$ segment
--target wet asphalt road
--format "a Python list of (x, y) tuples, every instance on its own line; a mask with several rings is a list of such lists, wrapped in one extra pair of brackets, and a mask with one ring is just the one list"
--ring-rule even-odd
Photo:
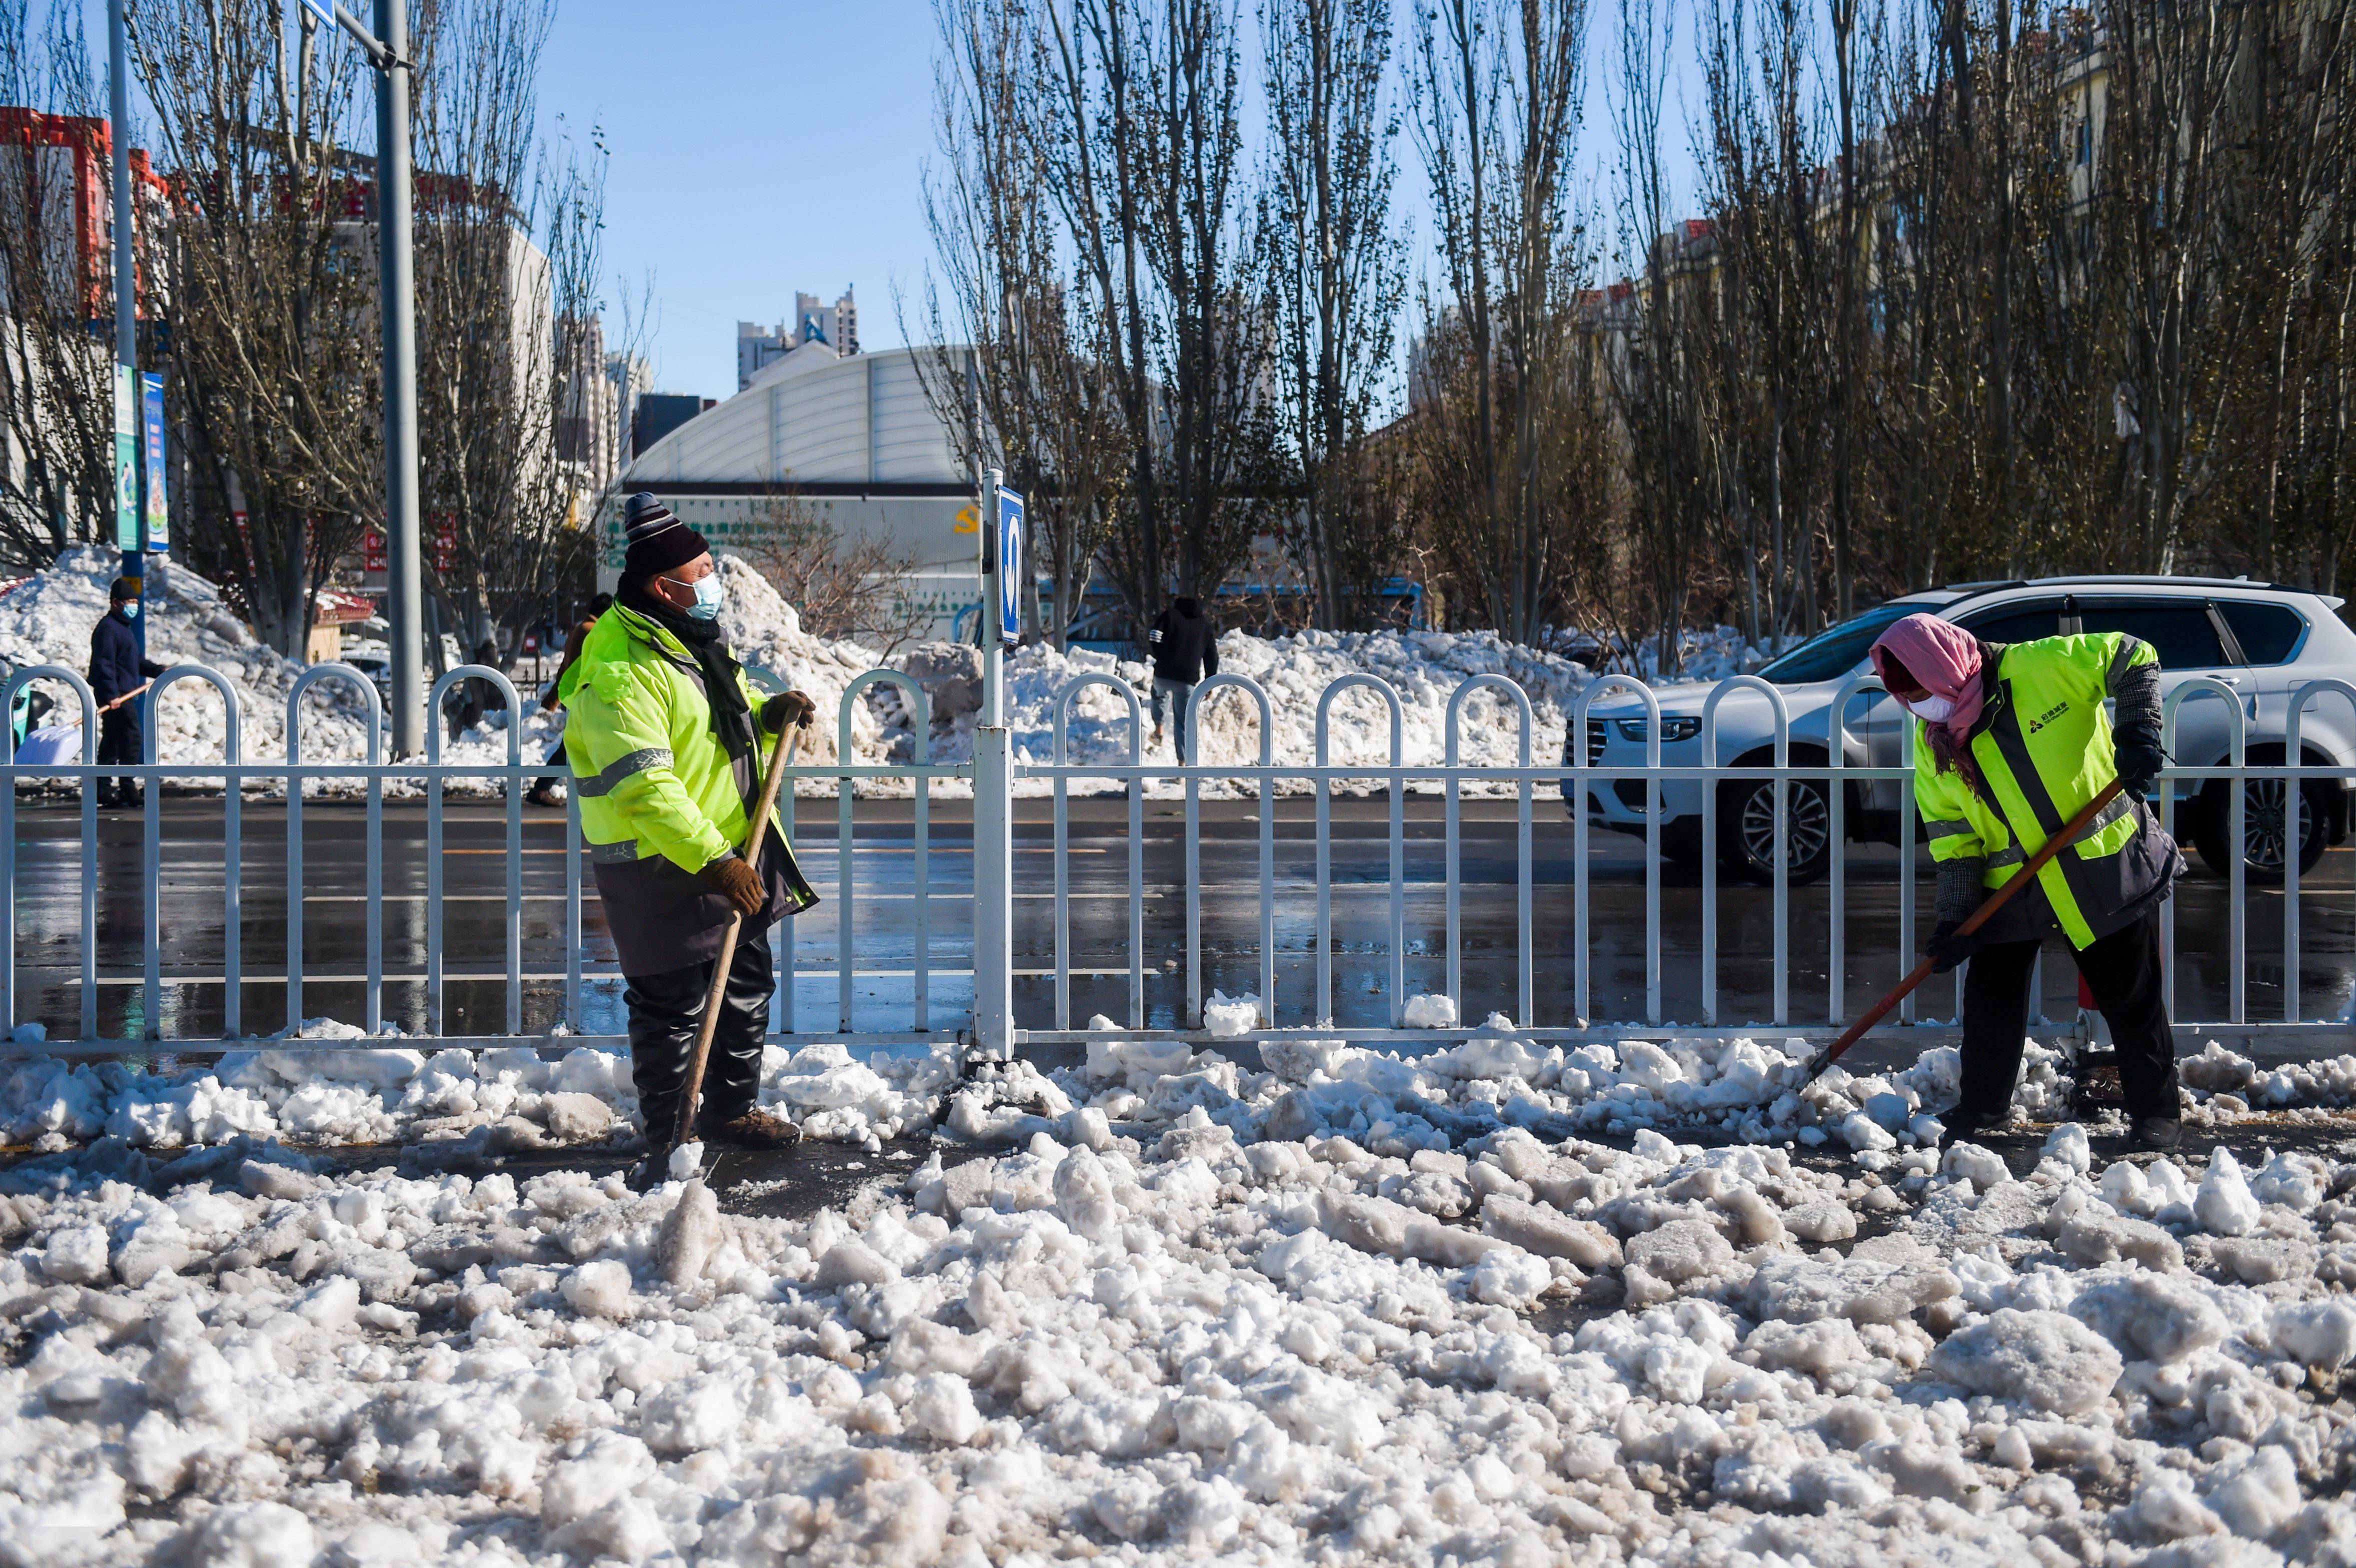
[[(168, 795), (164, 803), (160, 1033), (166, 1039), (218, 1038), (222, 1023), (222, 823), (220, 799)], [(78, 807), (25, 801), (17, 805), (16, 1018), (38, 1019), (59, 1039), (78, 1033), (81, 845)], [(451, 802), (444, 824), (445, 1033), (495, 1033), (505, 1028), (508, 846), (503, 805)], [(916, 896), (909, 801), (856, 803), (853, 1024), (863, 1030), (913, 1028)], [(365, 812), (358, 804), (312, 802), (305, 806), (305, 1013), (359, 1020), (365, 972)], [(1072, 1022), (1129, 1014), (1126, 804), (1103, 797), (1071, 802)], [(1387, 803), (1377, 796), (1333, 803), (1334, 1017), (1343, 1026), (1388, 1023)], [(1468, 801), (1462, 805), (1466, 1013), (1512, 1008), (1516, 989), (1512, 804)], [(1257, 804), (1203, 804), (1204, 994), (1258, 987)], [(141, 814), (100, 815), (98, 951), (101, 1037), (137, 1040), (147, 1029), (142, 988)], [(1645, 1011), (1643, 841), (1600, 830), (1590, 835), (1594, 1014), (1599, 1020), (1642, 1021)], [(243, 1020), (250, 1034), (283, 1028), (287, 911), (284, 807), (249, 801), (242, 810)], [(932, 1028), (954, 1029), (970, 1000), (971, 837), (968, 802), (933, 802), (926, 901)], [(794, 1028), (830, 1030), (840, 1024), (838, 805), (829, 799), (798, 803), (796, 851), (826, 902), (794, 923)], [(522, 840), (523, 1026), (537, 1033), (562, 1016), (564, 965), (563, 813), (526, 807)], [(398, 802), (385, 807), (385, 1016), (404, 1029), (424, 1028), (425, 834), (423, 805)], [(1146, 1025), (1178, 1027), (1185, 1002), (1183, 807), (1148, 801), (1142, 877)], [(1304, 797), (1277, 803), (1277, 1020), (1308, 1024), (1315, 1001), (1313, 802)], [(1017, 802), (1016, 1012), (1024, 1028), (1054, 1025), (1052, 803)], [(1571, 831), (1558, 803), (1537, 803), (1535, 821), (1537, 1023), (1570, 1023), (1575, 940)], [(2345, 1019), (2356, 970), (2356, 853), (2336, 848), (2304, 882), (2304, 1015)], [(1897, 851), (1854, 845), (1849, 864), (1846, 1010), (1858, 1011), (1903, 971), (1896, 948)], [(1446, 986), (1444, 843), (1439, 799), (1410, 797), (1405, 859), (1408, 995)], [(1765, 1020), (1772, 1006), (1772, 894), (1727, 880), (1719, 888), (1720, 1022)], [(2227, 885), (2196, 862), (2179, 895), (2178, 1017), (2225, 1017)], [(1663, 879), (1663, 997), (1666, 1020), (1699, 1021), (1700, 891), (1697, 875), (1670, 865)], [(1790, 912), (1792, 1021), (1827, 1019), (1827, 888), (1794, 889)], [(2249, 1016), (2281, 1017), (2282, 893), (2254, 887), (2247, 891)], [(584, 1029), (618, 1033), (622, 1016), (613, 950), (584, 863)], [(2046, 1017), (2072, 1016), (2074, 977), (2058, 945), (2042, 970)], [(1928, 930), (1932, 877), (1927, 856), (1917, 862), (1918, 931)], [(1953, 1015), (1953, 993), (1936, 980), (1923, 993), (1923, 1017)]]

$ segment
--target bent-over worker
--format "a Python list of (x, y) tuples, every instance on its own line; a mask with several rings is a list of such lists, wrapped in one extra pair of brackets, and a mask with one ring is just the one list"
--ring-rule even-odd
[[(1920, 720), (1914, 743), (1915, 793), (1939, 872), (1936, 924), (1927, 950), (1943, 973), (1969, 959), (1964, 983), (1961, 1101), (1946, 1118), (1950, 1141), (1973, 1139), (2007, 1122), (2021, 1064), (2034, 961), (2045, 936), (2059, 928), (2112, 1031), (2135, 1145), (2169, 1150), (2180, 1141), (2180, 1108), (2173, 1036), (2163, 996), (2158, 911), (2185, 861), (2145, 802), (2163, 764), (2159, 664), (2150, 645), (2125, 633), (2075, 634), (2008, 645), (1982, 643), (1960, 626), (1918, 613), (1894, 623), (1871, 647), (1872, 661), (1887, 689)], [(2116, 776), (2123, 793), (1980, 930), (1965, 937), (1960, 924)], [(2115, 700), (2116, 722), (2105, 715), (2104, 699)]]
[(716, 624), (723, 590), (704, 539), (647, 493), (626, 501), (626, 560), (615, 603), (591, 628), (559, 688), (568, 712), (567, 753), (594, 875), (624, 974), (634, 1077), (654, 1158), (668, 1149), (720, 950), (732, 913), (743, 917), (704, 1078), (696, 1131), (706, 1140), (743, 1147), (785, 1147), (798, 1139), (794, 1124), (755, 1104), (773, 981), (768, 925), (818, 902), (771, 816), (757, 872), (737, 851), (761, 790), (767, 751), (787, 726), (807, 721), (816, 705), (798, 690), (762, 698), (733, 656)]

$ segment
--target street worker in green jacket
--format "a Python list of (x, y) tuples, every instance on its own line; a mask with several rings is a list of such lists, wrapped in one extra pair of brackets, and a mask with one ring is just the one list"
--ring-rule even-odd
[(798, 1139), (795, 1125), (755, 1103), (774, 980), (768, 926), (818, 901), (771, 817), (758, 873), (739, 852), (776, 736), (812, 717), (816, 705), (798, 690), (763, 698), (733, 657), (717, 624), (723, 588), (705, 540), (648, 493), (637, 493), (626, 501), (626, 561), (615, 602), (594, 624), (558, 692), (568, 709), (567, 752), (598, 890), (624, 975), (634, 1078), (650, 1146), (659, 1154), (671, 1136), (719, 953), (732, 914), (743, 917), (703, 1082), (697, 1129), (703, 1139), (737, 1147), (783, 1148)]
[[(2112, 1030), (2136, 1147), (2173, 1149), (2180, 1139), (2180, 1108), (2173, 1036), (2164, 1000), (2158, 911), (2185, 861), (2146, 803), (2163, 764), (2159, 664), (2150, 645), (2122, 633), (2069, 635), (2008, 645), (1986, 644), (1947, 621), (1917, 613), (1894, 623), (1871, 647), (1872, 661), (1887, 689), (1919, 720), (1914, 749), (1916, 796), (1939, 873), (1936, 924), (1927, 950), (1943, 973), (1965, 962), (1961, 1100), (1946, 1118), (1949, 1139), (1974, 1139), (2007, 1122), (2022, 1060), (2034, 959), (2048, 934), (2062, 933)], [(1957, 932), (1964, 920), (2116, 776), (2124, 792), (1986, 925), (1967, 937)]]

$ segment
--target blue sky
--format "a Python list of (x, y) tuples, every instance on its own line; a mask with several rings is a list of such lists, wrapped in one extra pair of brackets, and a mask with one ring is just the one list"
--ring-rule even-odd
[[(931, 246), (922, 213), (922, 167), (936, 155), (931, 107), (936, 24), (930, 0), (561, 0), (541, 84), (543, 125), (584, 140), (600, 124), (611, 154), (606, 195), (607, 319), (652, 284), (646, 347), (660, 389), (723, 398), (735, 391), (734, 323), (787, 319), (798, 289), (830, 302), (847, 283), (857, 290), (862, 347), (877, 349), (903, 341), (894, 285), (916, 325)], [(1582, 197), (1608, 229), (1612, 132), (1602, 91), (1617, 14), (1612, 0), (1592, 0)], [(1690, 55), (1693, 7), (1685, 0), (1664, 0), (1677, 18), (1678, 59), (1663, 138), (1672, 168), (1688, 169), (1685, 119), (1699, 91)], [(1401, 133), (1396, 202), (1426, 261), (1430, 241), (1422, 168), (1410, 137)], [(104, 0), (65, 0), (83, 10), (95, 64), (104, 69)], [(1257, 54), (1256, 0), (1239, 0), (1249, 55)], [(1401, 4), (1395, 48), (1402, 57), (1413, 46), (1409, 7)], [(369, 0), (345, 0), (365, 16)]]
[[(734, 322), (787, 318), (797, 288), (830, 299), (847, 283), (856, 285), (864, 347), (890, 347), (903, 340), (892, 290), (897, 283), (916, 327), (931, 245), (922, 213), (921, 166), (935, 152), (931, 104), (935, 20), (929, 0), (860, 0), (855, 4), (749, 4), (734, 1), (562, 0), (542, 82), (543, 117), (563, 114), (577, 133), (602, 118), (612, 151), (607, 205), (609, 269), (637, 283), (652, 272), (657, 318), (649, 347), (661, 389), (725, 396), (734, 391)], [(1681, 58), (1663, 136), (1673, 167), (1687, 165), (1684, 107), (1699, 89), (1688, 58)], [(1591, 176), (1609, 162), (1612, 141), (1598, 74), (1592, 74), (1582, 160)], [(1402, 134), (1398, 201), (1428, 246), (1422, 171), (1411, 142)], [(1591, 59), (1604, 65), (1616, 8), (1599, 0), (1590, 34)], [(1669, 0), (1678, 13), (1679, 57), (1689, 51), (1689, 6)], [(1398, 48), (1411, 48), (1411, 25), (1402, 5)], [(1255, 8), (1246, 0), (1246, 27), (1256, 33)]]
[(560, 112), (578, 134), (601, 119), (612, 154), (606, 197), (607, 262), (633, 289), (651, 272), (657, 316), (650, 350), (660, 389), (723, 398), (735, 390), (734, 323), (788, 318), (798, 288), (831, 300), (847, 284), (856, 285), (863, 347), (887, 347), (902, 340), (891, 292), (895, 280), (916, 311), (930, 245), (921, 209), (920, 165), (933, 151), (930, 114), (933, 17), (928, 0), (860, 0), (860, 4), (747, 4), (734, 0), (562, 0), (542, 82), (542, 113), (552, 125)]

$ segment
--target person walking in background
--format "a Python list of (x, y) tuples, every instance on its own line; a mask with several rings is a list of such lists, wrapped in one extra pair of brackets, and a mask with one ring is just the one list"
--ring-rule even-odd
[[(574, 627), (567, 637), (563, 658), (541, 701), (543, 709), (556, 711), (562, 723), (565, 711), (562, 703), (567, 674), (576, 667), (581, 650), (596, 622), (613, 603), (613, 595), (600, 592), (591, 600), (588, 614)], [(552, 793), (556, 779), (553, 774), (537, 779), (526, 798), (533, 804), (556, 807), (563, 803)], [(562, 767), (567, 762), (564, 738), (562, 732), (544, 761), (552, 768)]]
[(1219, 672), (1216, 633), (1195, 598), (1180, 595), (1156, 621), (1149, 635), (1153, 659), (1151, 744), (1160, 745), (1164, 731), (1165, 702), (1170, 715), (1174, 756), (1183, 763), (1186, 759), (1187, 729), (1194, 690), (1204, 679)]
[[(2166, 1151), (2179, 1144), (2181, 1114), (2173, 1035), (2165, 1003), (2158, 911), (2186, 863), (2144, 803), (2163, 766), (2159, 665), (2152, 645), (2123, 632), (2062, 635), (2009, 645), (1981, 643), (1961, 626), (1919, 613), (1892, 624), (1869, 650), (1885, 688), (1920, 720), (1913, 749), (1917, 799), (1939, 875), (1935, 929), (1926, 949), (1943, 973), (1969, 959), (1964, 981), (1961, 1101), (1945, 1117), (1949, 1141), (1975, 1139), (2008, 1122), (2022, 1061), (2035, 960), (2045, 936), (2059, 927), (2113, 1032), (2134, 1145)], [(1958, 929), (1995, 891), (2116, 777), (2123, 792), (1985, 926), (1966, 937)]]
[[(135, 619), (139, 612), (140, 581), (120, 576), (112, 583), (109, 610), (93, 629), (88, 679), (100, 713), (100, 741), (96, 759), (102, 763), (137, 765), (143, 762), (142, 731), (137, 699), (166, 667), (141, 657)], [(98, 799), (102, 806), (141, 805), (143, 793), (136, 780), (128, 776), (99, 780)]]
[[(468, 677), (451, 690), (444, 704), (449, 725), (449, 739), (455, 741), (495, 714), (494, 728), (504, 728), (508, 722), (506, 697), (496, 683), (483, 677)], [(486, 637), (477, 646), (469, 662), (490, 668), (499, 668), (502, 663), (495, 640)]]
[(739, 854), (774, 738), (813, 715), (817, 705), (799, 690), (763, 698), (732, 655), (716, 624), (723, 591), (705, 540), (648, 493), (625, 503), (627, 556), (615, 605), (594, 624), (562, 694), (569, 711), (568, 757), (600, 897), (624, 977), (633, 1072), (651, 1151), (635, 1181), (659, 1180), (731, 914), (743, 916), (711, 1048), (697, 1126), (705, 1139), (743, 1147), (785, 1147), (799, 1138), (795, 1124), (757, 1105), (758, 1075), (774, 986), (768, 926), (819, 901), (770, 817), (757, 871)]

